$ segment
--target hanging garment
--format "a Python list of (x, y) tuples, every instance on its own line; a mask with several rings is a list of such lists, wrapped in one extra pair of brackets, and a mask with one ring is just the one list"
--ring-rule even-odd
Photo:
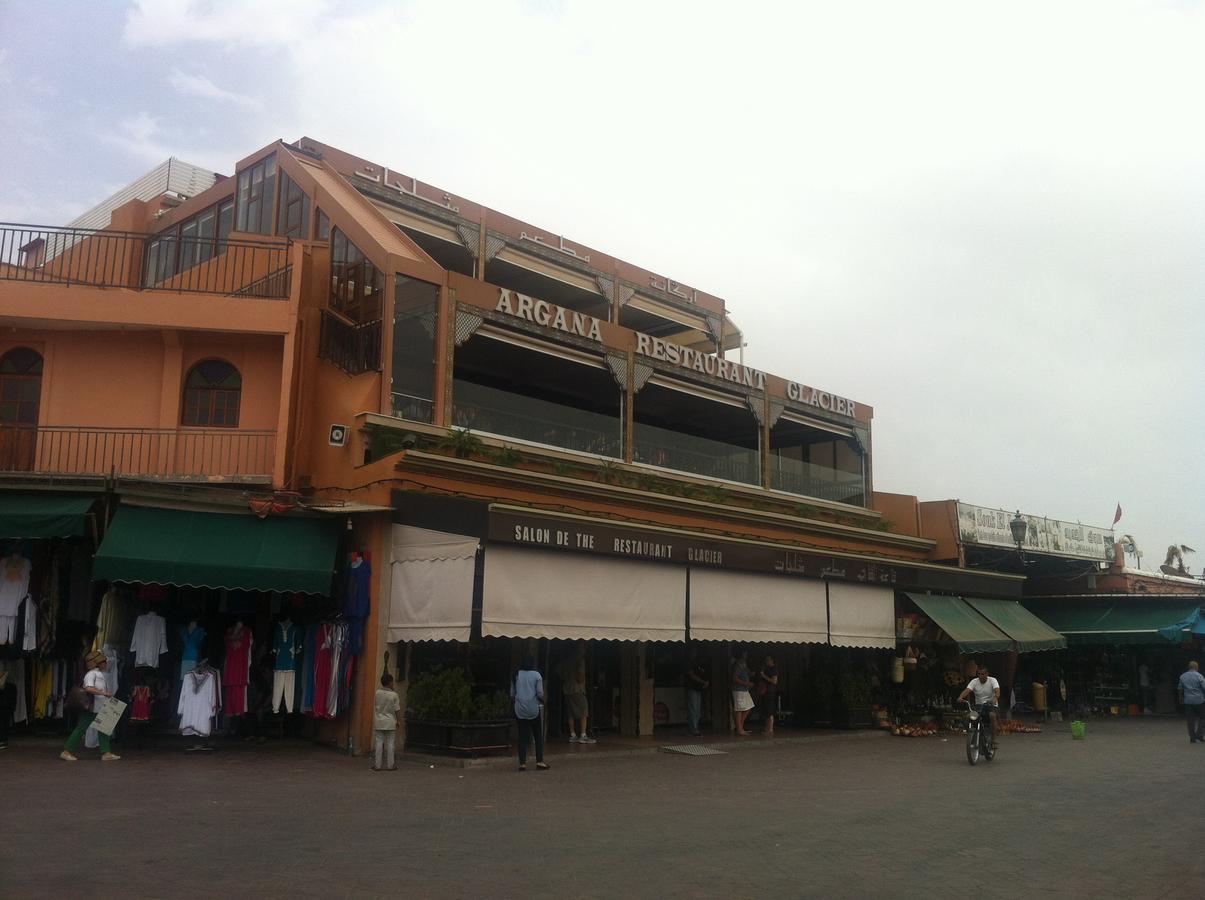
[(21, 602), (29, 594), (29, 584), (32, 567), (30, 560), (17, 554), (14, 554), (0, 560), (0, 617), (16, 617)]
[(60, 576), (61, 567), (64, 557), (60, 552), (53, 557), (43, 582), (43, 588), (38, 609), (38, 626), (37, 649), (42, 656), (47, 656), (53, 652), (58, 630), (62, 580)]
[(160, 655), (169, 651), (166, 636), (166, 623), (163, 617), (153, 612), (150, 612), (138, 617), (135, 624), (130, 649), (135, 655), (134, 666), (158, 668)]
[(299, 627), (291, 622), (279, 622), (274, 629), (273, 651), (275, 655), (273, 667), (276, 672), (296, 672), (298, 660), (300, 655), (301, 633)]
[(42, 719), (50, 717), (51, 698), (53, 694), (54, 664), (47, 660), (41, 660), (32, 664), (33, 695), (33, 714), (35, 719)]
[(315, 667), (319, 642), (318, 638), (320, 625), (311, 623), (306, 632), (304, 655), (302, 663), (302, 692), (299, 710), (305, 714), (313, 711)]
[(249, 628), (233, 626), (225, 633), (226, 654), (222, 671), (222, 685), (226, 711), (229, 716), (244, 715), (247, 710), (246, 699), (253, 639)]
[(24, 633), (22, 641), (22, 650), (27, 652), (37, 650), (38, 622), (38, 606), (31, 596), (27, 596), (24, 602)]
[(179, 676), (182, 680), (186, 674), (196, 668), (197, 661), (200, 656), (201, 645), (207, 633), (205, 629), (199, 625), (194, 627), (182, 626), (180, 630), (183, 647)]
[(70, 570), (69, 585), (70, 597), (67, 610), (67, 620), (86, 623), (90, 620), (93, 591), (90, 575), (91, 554), (87, 546), (82, 542), (73, 546), (70, 557)]
[(334, 625), (330, 623), (322, 623), (319, 627), (316, 639), (317, 646), (313, 680), (314, 684), (312, 703), (312, 712), (315, 717), (324, 718), (328, 717), (330, 680), (332, 676), (334, 647), (333, 638)]
[(206, 668), (188, 673), (183, 680), (177, 712), (181, 716), (180, 727), (181, 734), (207, 736), (213, 731), (213, 718), (221, 707), (221, 691), (218, 685), (217, 673), (213, 669)]
[(345, 588), (344, 614), (347, 619), (349, 631), (349, 654), (360, 655), (363, 650), (363, 638), (365, 623), (370, 613), (370, 594), (372, 571), (371, 563), (362, 558), (348, 566)]
[(146, 722), (150, 720), (151, 697), (151, 688), (146, 685), (137, 685), (131, 692), (131, 713), (130, 718), (131, 722)]
[(346, 622), (336, 622), (331, 627), (330, 635), (331, 651), (331, 669), (325, 688), (327, 696), (326, 700), (325, 717), (334, 718), (340, 713), (340, 689), (343, 670), (348, 654), (348, 637), (349, 627)]

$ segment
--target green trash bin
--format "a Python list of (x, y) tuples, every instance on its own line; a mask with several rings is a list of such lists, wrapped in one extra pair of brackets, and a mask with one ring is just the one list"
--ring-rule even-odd
[(1070, 725), (1072, 736), (1074, 740), (1084, 740), (1086, 732), (1086, 723), (1082, 721), (1072, 721)]

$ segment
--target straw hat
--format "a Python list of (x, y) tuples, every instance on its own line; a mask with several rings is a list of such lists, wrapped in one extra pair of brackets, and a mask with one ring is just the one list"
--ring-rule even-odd
[(100, 663), (105, 662), (106, 658), (104, 654), (99, 651), (93, 650), (86, 655), (85, 660), (86, 665), (90, 669), (98, 667)]

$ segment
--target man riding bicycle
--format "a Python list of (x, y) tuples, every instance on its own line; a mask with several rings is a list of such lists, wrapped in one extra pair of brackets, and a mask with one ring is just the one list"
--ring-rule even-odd
[(993, 749), (997, 744), (997, 737), (999, 733), (998, 710), (1000, 699), (1000, 686), (996, 678), (990, 676), (987, 667), (979, 666), (976, 675), (959, 696), (957, 702), (961, 703), (973, 695), (976, 706), (981, 708), (985, 705), (990, 705), (990, 724)]

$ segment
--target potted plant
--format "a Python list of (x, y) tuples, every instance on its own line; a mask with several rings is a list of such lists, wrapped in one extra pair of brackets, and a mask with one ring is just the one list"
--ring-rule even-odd
[(509, 747), (512, 722), (509, 698), (505, 692), (499, 691), (474, 697), (471, 684), (463, 668), (436, 669), (417, 677), (409, 687), (406, 738), (407, 746), (447, 752), (474, 754), (492, 750), (505, 750)]
[(870, 705), (871, 694), (869, 680), (865, 674), (845, 673), (840, 682), (838, 694), (841, 709), (834, 722), (846, 728), (865, 728), (873, 725)]

